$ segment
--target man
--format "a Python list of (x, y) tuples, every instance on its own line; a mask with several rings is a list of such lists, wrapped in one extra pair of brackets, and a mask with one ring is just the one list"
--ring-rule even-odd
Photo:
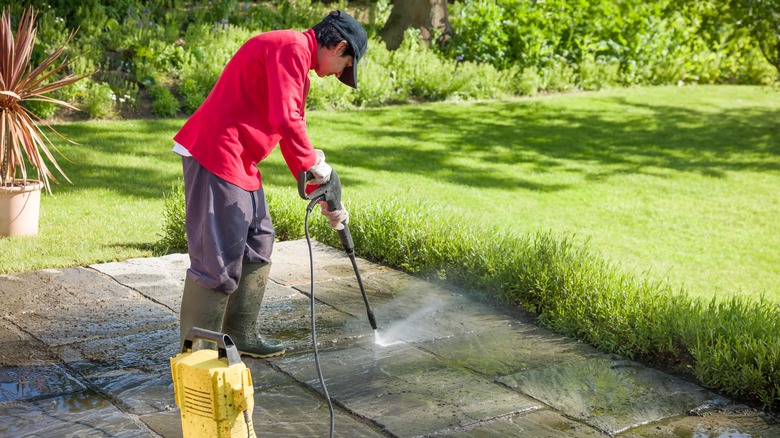
[[(322, 151), (314, 149), (307, 135), (304, 109), (309, 89), (309, 71), (313, 70), (321, 77), (332, 75), (353, 88), (357, 88), (357, 65), (367, 48), (367, 37), (364, 29), (354, 18), (342, 11), (334, 11), (307, 32), (284, 30), (263, 33), (248, 40), (229, 61), (210, 94), (175, 136), (174, 152), (182, 155), (186, 211), (186, 228), (191, 266), (187, 271), (180, 315), (181, 341), (193, 326), (224, 333), (230, 336), (242, 354), (261, 358), (284, 354), (286, 348), (279, 342), (258, 337), (255, 328), (270, 269), (273, 243), (275, 235), (257, 166), (278, 145), (290, 170), (296, 178), (300, 171), (311, 171), (318, 185), (329, 181), (331, 170)], [(349, 219), (346, 210), (330, 211), (325, 204), (320, 207), (333, 228)]]

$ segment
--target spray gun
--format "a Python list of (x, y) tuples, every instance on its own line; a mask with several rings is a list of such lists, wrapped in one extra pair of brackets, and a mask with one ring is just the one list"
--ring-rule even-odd
[[(313, 180), (313, 175), (309, 172), (300, 172), (298, 178), (298, 189), (299, 195), (304, 199), (311, 201), (306, 209), (310, 212), (319, 201), (325, 201), (329, 209), (333, 211), (343, 209), (341, 198), (341, 182), (335, 170), (332, 170), (330, 178), (328, 182), (319, 186), (310, 193), (306, 194), (306, 186), (309, 181)], [(354, 253), (354, 243), (347, 223), (342, 221), (343, 228), (337, 231), (343, 248), (346, 252), (352, 264), (365, 305), (369, 322), (376, 335), (377, 331), (377, 324), (363, 285), (357, 265)]]

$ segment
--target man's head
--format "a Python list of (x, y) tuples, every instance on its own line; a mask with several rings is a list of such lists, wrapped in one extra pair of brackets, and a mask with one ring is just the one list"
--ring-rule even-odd
[(367, 35), (362, 26), (350, 15), (342, 11), (332, 11), (319, 23), (313, 27), (318, 43), (318, 63), (316, 71), (319, 76), (336, 75), (342, 83), (357, 89), (357, 64), (367, 50)]

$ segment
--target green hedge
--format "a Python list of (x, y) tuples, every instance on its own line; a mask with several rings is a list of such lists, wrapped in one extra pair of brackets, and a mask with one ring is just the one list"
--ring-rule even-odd
[[(396, 200), (369, 204), (349, 204), (351, 233), (359, 256), (435, 281), (449, 283), (471, 292), (475, 297), (509, 306), (519, 306), (536, 314), (541, 325), (591, 344), (604, 351), (644, 361), (695, 377), (705, 386), (740, 400), (771, 410), (780, 408), (780, 338), (776, 334), (780, 323), (780, 307), (770, 302), (736, 297), (730, 300), (705, 302), (690, 299), (684, 291), (673, 291), (667, 285), (623, 274), (617, 267), (595, 256), (586, 247), (575, 244), (572, 236), (556, 236), (548, 233), (520, 236), (510, 235), (453, 220), (428, 205), (412, 205)], [(279, 240), (290, 240), (304, 237), (305, 202), (290, 192), (270, 189), (267, 196)], [(175, 188), (166, 205), (166, 219), (158, 250), (187, 248), (184, 238), (183, 192)], [(310, 235), (315, 239), (339, 248), (338, 236), (316, 210), (310, 219)]]
[[(745, 28), (744, 19), (723, 2), (702, 2), (686, 0), (658, 0), (649, 2), (642, 0), (586, 0), (575, 2), (550, 2), (518, 0), (460, 0), (450, 8), (450, 18), (456, 34), (444, 50), (450, 56), (493, 65), (502, 69), (514, 66), (543, 70), (560, 63), (570, 67), (577, 76), (574, 82), (580, 88), (591, 88), (603, 82), (608, 84), (613, 71), (619, 84), (731, 83), (758, 84), (775, 80), (778, 73), (764, 57), (756, 35)], [(776, 25), (779, 16), (764, 16), (765, 20)], [(778, 11), (777, 5), (766, 9)]]
[[(91, 118), (114, 117), (140, 104), (138, 97), (155, 101), (155, 116), (189, 115), (201, 104), (232, 54), (252, 35), (274, 29), (306, 29), (321, 19), (329, 8), (347, 8), (359, 16), (370, 16), (367, 26), (371, 47), (361, 65), (361, 88), (357, 93), (333, 80), (312, 77), (309, 108), (375, 107), (395, 102), (482, 99), (568, 90), (595, 90), (615, 86), (642, 84), (717, 83), (776, 84), (779, 73), (764, 59), (756, 41), (726, 14), (721, 19), (717, 8), (685, 0), (663, 0), (658, 2), (593, 0), (570, 3), (515, 0), (463, 0), (450, 5), (450, 19), (457, 35), (441, 50), (421, 45), (418, 31), (409, 30), (400, 49), (389, 53), (377, 34), (389, 14), (389, 1), (328, 3), (308, 0), (255, 2), (216, 1), (206, 3), (181, 0), (144, 2), (137, 0), (72, 2), (35, 0), (39, 8), (39, 41), (32, 60), (38, 62), (65, 39), (70, 29), (81, 28), (68, 50), (74, 73), (93, 73), (94, 87), (70, 92), (69, 100), (84, 108)], [(173, 92), (178, 104), (167, 97), (151, 96), (155, 86), (164, 86)], [(22, 4), (14, 4), (11, 13), (20, 15)], [(36, 108), (46, 116), (49, 108)]]

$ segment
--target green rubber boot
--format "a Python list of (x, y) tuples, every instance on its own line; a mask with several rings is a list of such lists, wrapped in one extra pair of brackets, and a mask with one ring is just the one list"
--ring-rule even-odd
[[(222, 328), (229, 295), (223, 292), (205, 288), (201, 286), (186, 276), (180, 311), (180, 347), (182, 346), (185, 338), (191, 328), (196, 327), (212, 331), (219, 332)], [(216, 349), (216, 344), (198, 341), (193, 344), (193, 350), (205, 348)]]
[(257, 322), (271, 267), (271, 263), (254, 264), (244, 264), (241, 278), (238, 288), (230, 295), (228, 303), (222, 332), (230, 336), (241, 354), (259, 358), (278, 356), (285, 353), (285, 347), (280, 341), (272, 340), (265, 340), (258, 337), (256, 333)]

